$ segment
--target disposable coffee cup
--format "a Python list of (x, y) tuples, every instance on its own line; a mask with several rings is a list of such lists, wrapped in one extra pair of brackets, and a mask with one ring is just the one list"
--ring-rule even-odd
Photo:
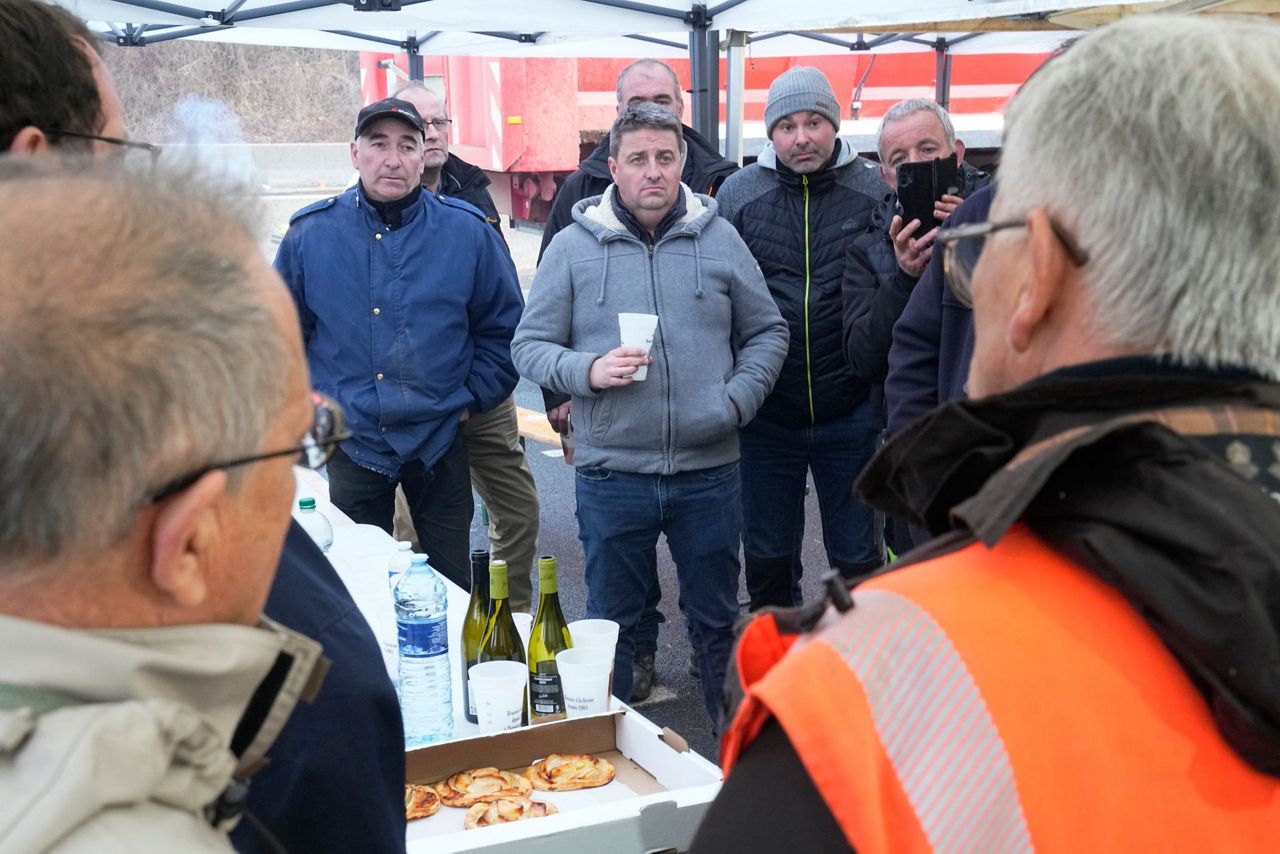
[(524, 648), (527, 652), (533, 620), (533, 615), (519, 612), (514, 612), (512, 616)]
[(613, 664), (613, 652), (604, 648), (581, 648), (575, 647), (556, 654), (557, 671), (560, 677), (567, 717), (578, 717), (608, 711), (610, 692), (610, 680)]
[[(658, 315), (639, 313), (618, 313), (619, 320), (621, 347), (634, 347), (643, 349), (645, 356), (649, 356), (658, 322)], [(633, 381), (642, 381), (646, 379), (647, 373), (647, 365), (641, 365), (632, 377)]]
[(619, 631), (619, 624), (614, 621), (605, 619), (585, 619), (568, 623), (568, 629), (574, 648), (597, 648), (606, 650), (611, 658), (614, 654)]
[(528, 680), (528, 668), (523, 662), (503, 661), (491, 661), (477, 664), (469, 668), (470, 696), (475, 703), (480, 731), (484, 733), (495, 733), (519, 728), (522, 723)]

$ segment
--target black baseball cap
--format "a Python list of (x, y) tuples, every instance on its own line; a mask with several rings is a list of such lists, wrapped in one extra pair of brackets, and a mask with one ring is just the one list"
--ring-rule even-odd
[(356, 139), (372, 123), (380, 119), (389, 117), (399, 119), (410, 125), (420, 133), (424, 133), (424, 124), (414, 105), (406, 101), (394, 98), (388, 98), (368, 105), (359, 112), (355, 132)]

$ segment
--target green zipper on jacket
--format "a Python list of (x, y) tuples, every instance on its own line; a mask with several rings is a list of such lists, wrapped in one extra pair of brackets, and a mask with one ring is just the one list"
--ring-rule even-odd
[(809, 308), (811, 275), (810, 260), (809, 203), (809, 184), (807, 175), (802, 175), (802, 182), (804, 189), (804, 225), (805, 247), (805, 286), (804, 309), (806, 364), (806, 375), (808, 394), (809, 410), (812, 424), (816, 424), (811, 363), (810, 330)]

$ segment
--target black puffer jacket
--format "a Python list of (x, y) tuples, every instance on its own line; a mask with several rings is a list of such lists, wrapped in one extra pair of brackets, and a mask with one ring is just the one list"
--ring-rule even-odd
[(843, 356), (841, 283), (847, 243), (853, 235), (867, 228), (875, 205), (886, 189), (875, 166), (839, 142), (830, 162), (813, 175), (798, 175), (779, 162), (771, 146), (767, 147), (757, 162), (726, 180), (717, 197), (721, 213), (737, 228), (758, 262), (790, 331), (790, 348), (780, 378), (757, 416), (777, 425), (794, 428), (820, 423), (845, 415), (866, 398), (873, 386), (855, 378)]
[[(849, 243), (842, 283), (844, 311), (844, 349), (849, 365), (855, 376), (866, 382), (882, 383), (886, 379), (893, 327), (903, 312), (918, 279), (899, 269), (889, 232), (893, 217), (901, 213), (897, 195), (889, 191), (876, 206), (867, 227), (858, 232)], [(965, 199), (991, 182), (990, 175), (967, 164), (960, 164), (961, 185), (955, 195)], [(916, 236), (921, 236), (934, 226), (922, 224)]]

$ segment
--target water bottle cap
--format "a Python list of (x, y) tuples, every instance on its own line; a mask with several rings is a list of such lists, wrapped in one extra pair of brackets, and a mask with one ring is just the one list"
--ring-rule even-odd
[(299, 499), (299, 508), (302, 510), (314, 510), (316, 507), (316, 500), (311, 497), (306, 498)]
[(412, 543), (408, 541), (397, 541), (397, 547), (398, 551), (407, 552), (412, 550)]
[(411, 566), (425, 566), (428, 562), (427, 555), (414, 553), (411, 558)]

